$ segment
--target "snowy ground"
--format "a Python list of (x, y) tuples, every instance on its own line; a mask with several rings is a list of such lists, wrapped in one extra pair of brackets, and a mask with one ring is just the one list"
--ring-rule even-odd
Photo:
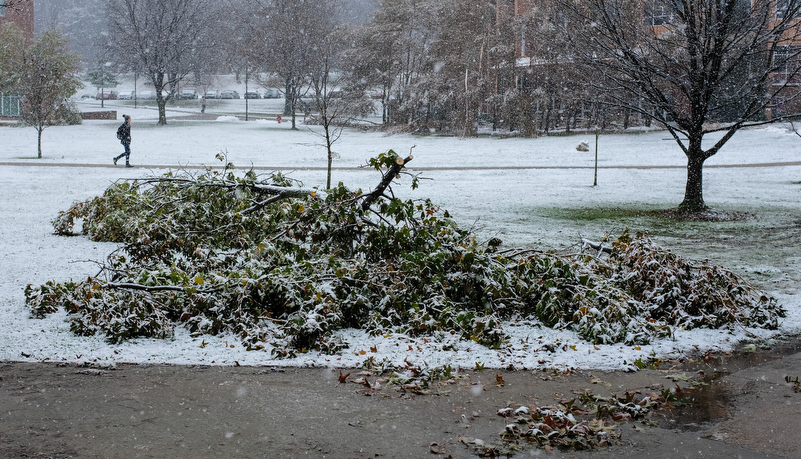
[[(63, 313), (42, 320), (30, 318), (24, 303), (23, 287), (52, 280), (61, 281), (96, 274), (97, 264), (117, 245), (53, 236), (50, 221), (73, 202), (97, 196), (114, 180), (163, 173), (167, 167), (217, 165), (215, 155), (223, 150), (236, 166), (291, 170), (290, 175), (310, 187), (325, 185), (325, 154), (318, 137), (304, 127), (295, 132), (274, 120), (281, 101), (250, 100), (250, 113), (259, 112), (264, 119), (244, 123), (226, 115), (212, 121), (182, 120), (176, 117), (199, 112), (194, 100), (170, 111), (168, 127), (155, 127), (156, 111), (150, 108), (133, 108), (123, 101), (106, 101), (106, 107), (133, 116), (132, 170), (111, 166), (111, 158), (122, 150), (114, 134), (119, 121), (88, 121), (80, 126), (47, 128), (43, 136), (43, 160), (36, 159), (36, 131), (31, 128), (0, 126), (0, 257), (0, 360), (192, 363), (208, 364), (358, 366), (367, 358), (399, 364), (406, 359), (422, 366), (485, 367), (575, 367), (609, 369), (630, 368), (637, 358), (666, 357), (698, 350), (730, 348), (750, 336), (744, 331), (677, 331), (674, 338), (635, 348), (627, 346), (595, 346), (579, 339), (572, 333), (555, 331), (532, 324), (505, 327), (513, 338), (506, 349), (498, 351), (463, 342), (413, 340), (403, 336), (373, 337), (352, 329), (341, 334), (351, 347), (339, 356), (307, 354), (291, 360), (273, 360), (268, 352), (248, 352), (232, 337), (194, 339), (181, 329), (172, 340), (140, 340), (113, 346), (98, 338), (74, 337)], [(370, 157), (391, 148), (404, 155), (413, 148), (414, 161), (408, 165), (427, 178), (415, 192), (405, 182), (393, 187), (400, 196), (428, 197), (448, 210), (464, 225), (475, 227), (481, 237), (500, 237), (506, 246), (532, 246), (561, 249), (576, 243), (580, 236), (594, 238), (623, 229), (605, 220), (564, 218), (561, 213), (592, 209), (659, 209), (673, 207), (681, 201), (685, 177), (683, 154), (664, 132), (600, 136), (598, 186), (593, 188), (594, 137), (587, 135), (525, 139), (427, 137), (346, 131), (334, 148), (340, 156), (335, 161), (334, 179), (353, 187), (371, 188), (379, 179), (375, 171), (356, 169)], [(719, 209), (778, 216), (797, 223), (789, 230), (797, 233), (801, 212), (801, 139), (783, 124), (739, 132), (719, 154), (707, 161), (704, 188), (707, 204)], [(801, 333), (801, 297), (796, 283), (801, 257), (788, 255), (779, 262), (750, 252), (735, 240), (705, 251), (677, 236), (657, 240), (664, 246), (718, 262), (758, 280), (758, 273), (768, 273), (770, 278), (785, 281), (763, 284), (790, 312), (778, 334)], [(244, 112), (244, 100), (216, 101), (207, 111), (225, 114)], [(78, 104), (85, 110), (100, 109), (98, 100)], [(577, 152), (575, 146), (583, 140), (591, 144), (590, 152)], [(544, 344), (556, 344), (556, 352), (541, 350)], [(777, 334), (749, 329), (764, 338)], [(703, 240), (705, 228), (701, 225), (696, 240)], [(744, 164), (760, 167), (717, 167)], [(720, 253), (724, 261), (711, 256)]]

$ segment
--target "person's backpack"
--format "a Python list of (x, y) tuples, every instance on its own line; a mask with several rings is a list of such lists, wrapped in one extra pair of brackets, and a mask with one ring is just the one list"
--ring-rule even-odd
[(118, 127), (116, 135), (118, 140), (122, 140), (124, 137), (124, 124), (123, 124)]

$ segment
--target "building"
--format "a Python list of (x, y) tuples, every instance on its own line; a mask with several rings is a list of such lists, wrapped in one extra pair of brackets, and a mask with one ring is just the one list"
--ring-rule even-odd
[[(34, 0), (0, 0), (0, 27), (4, 26), (8, 23), (14, 23), (22, 30), (25, 37), (28, 42), (33, 42), (34, 38)], [(21, 110), (20, 98), (15, 95), (0, 94), (0, 118), (14, 118), (19, 117)]]
[(0, 0), (0, 28), (6, 23), (14, 23), (21, 28), (28, 42), (32, 42), (34, 38), (34, 0)]

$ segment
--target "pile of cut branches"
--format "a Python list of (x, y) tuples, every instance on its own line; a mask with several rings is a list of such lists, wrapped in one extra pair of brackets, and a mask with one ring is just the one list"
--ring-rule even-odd
[(481, 243), (430, 200), (417, 202), (395, 198), (391, 186), (410, 160), (390, 151), (369, 161), (383, 176), (373, 192), (353, 191), (340, 184), (329, 191), (310, 190), (278, 173), (261, 178), (252, 171), (238, 173), (231, 164), (195, 175), (185, 171), (113, 184), (102, 196), (75, 204), (53, 221), (56, 235), (84, 234), (95, 240), (121, 243), (95, 276), (76, 282), (52, 282), (26, 288), (26, 301), (35, 316), (42, 317), (63, 308), (68, 312), (73, 332), (82, 335), (104, 334), (113, 343), (136, 337), (168, 337), (179, 324), (196, 335), (234, 333), (251, 349), (269, 349), (280, 358), (313, 349), (333, 353), (345, 346), (333, 332), (345, 328), (361, 328), (377, 334), (393, 332), (411, 335), (453, 333), (488, 346), (499, 346), (506, 339), (501, 324), (509, 320), (537, 320), (551, 327), (571, 328), (593, 343), (645, 343), (655, 337), (671, 335), (673, 328), (749, 326), (775, 328), (785, 311), (771, 298), (720, 266), (691, 264), (654, 245), (644, 234), (623, 234), (604, 258), (585, 253), (568, 255), (528, 250), (498, 250), (498, 240)]

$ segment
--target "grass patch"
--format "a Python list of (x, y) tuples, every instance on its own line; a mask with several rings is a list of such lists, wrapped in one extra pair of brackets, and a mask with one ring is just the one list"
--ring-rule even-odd
[[(734, 240), (751, 241), (759, 237), (755, 232), (758, 226), (757, 222), (766, 217), (760, 210), (759, 219), (755, 213), (734, 211), (729, 209), (711, 210), (701, 213), (690, 213), (680, 212), (675, 208), (669, 209), (652, 207), (630, 206), (608, 207), (554, 208), (544, 208), (532, 209), (539, 220), (551, 220), (550, 225), (560, 228), (562, 234), (572, 238), (564, 242), (575, 243), (582, 237), (598, 240), (606, 235), (619, 233), (627, 228), (638, 231), (644, 231), (653, 237), (674, 241), (669, 244), (675, 246), (678, 240), (683, 248), (687, 248), (690, 241), (704, 241), (708, 243), (722, 243)], [(709, 255), (695, 253), (703, 259)]]
[(594, 207), (590, 208), (577, 208), (543, 209), (546, 217), (577, 222), (584, 221), (590, 222), (599, 220), (618, 221), (623, 221), (633, 219), (640, 219), (655, 215), (660, 211), (653, 209), (632, 208), (616, 207)]
[(711, 209), (703, 212), (689, 212), (676, 209), (655, 209), (615, 207), (591, 207), (593, 208), (557, 209), (548, 209), (545, 216), (557, 219), (577, 222), (584, 221), (590, 222), (601, 220), (626, 222), (625, 221), (635, 219), (666, 223), (689, 222), (742, 222), (754, 218), (754, 214), (746, 212), (735, 212)]

